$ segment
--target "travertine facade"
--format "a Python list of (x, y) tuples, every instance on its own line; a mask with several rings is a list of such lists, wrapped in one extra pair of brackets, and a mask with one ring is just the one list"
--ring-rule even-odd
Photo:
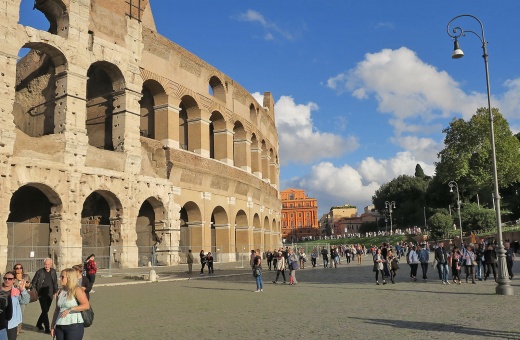
[[(274, 103), (271, 94), (266, 92), (260, 104), (239, 84), (204, 61), (157, 33), (148, 0), (36, 0), (35, 5), (49, 20), (50, 28), (48, 32), (20, 24), (20, 0), (0, 0), (0, 71), (0, 221), (0, 271), (11, 264), (13, 256), (20, 261), (52, 256), (60, 268), (78, 263), (90, 252), (103, 253), (115, 266), (130, 267), (141, 265), (141, 256), (155, 246), (159, 263), (176, 264), (190, 246), (195, 254), (202, 249), (217, 251), (220, 260), (234, 261), (244, 248), (270, 249), (281, 245), (279, 183), (278, 138), (274, 120)], [(31, 48), (29, 53), (19, 58), (21, 48)], [(19, 249), (22, 255), (13, 255)]]

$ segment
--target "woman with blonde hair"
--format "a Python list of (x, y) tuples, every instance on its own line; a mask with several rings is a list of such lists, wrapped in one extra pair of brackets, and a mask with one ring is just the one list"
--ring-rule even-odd
[(78, 286), (78, 279), (75, 268), (68, 268), (61, 271), (60, 280), (62, 288), (58, 291), (55, 310), (51, 325), (51, 336), (55, 336), (57, 340), (79, 340), (83, 339), (84, 331), (83, 319), (81, 315), (81, 311), (88, 310), (90, 306), (86, 295), (82, 288)]

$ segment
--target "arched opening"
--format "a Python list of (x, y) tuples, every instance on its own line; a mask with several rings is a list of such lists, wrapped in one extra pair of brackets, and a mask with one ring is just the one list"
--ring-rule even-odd
[[(97, 263), (99, 268), (108, 268), (111, 261), (118, 261), (119, 257), (112, 258), (111, 246), (116, 246), (121, 240), (121, 218), (122, 208), (121, 204), (115, 195), (111, 192), (99, 190), (92, 193), (85, 199), (81, 215), (82, 255), (84, 259), (91, 254), (95, 254)], [(119, 249), (120, 253), (124, 249)]]
[(226, 101), (226, 89), (219, 78), (215, 76), (212, 76), (209, 81), (209, 94), (210, 94), (221, 101), (225, 103)]
[(59, 0), (22, 0), (20, 7), (20, 11), (19, 24), (32, 27), (41, 30), (47, 31), (52, 34), (58, 35), (62, 37), (68, 37), (69, 19), (67, 8), (63, 1)]
[(106, 150), (115, 150), (124, 141), (118, 136), (114, 138), (113, 129), (114, 116), (121, 114), (125, 111), (125, 83), (124, 78), (120, 70), (114, 65), (107, 62), (97, 62), (91, 65), (87, 73), (87, 109), (86, 126), (89, 143), (89, 145)]
[(260, 176), (261, 172), (261, 149), (260, 149), (258, 141), (255, 134), (253, 132), (251, 140), (251, 170), (254, 175), (259, 176)]
[(192, 249), (196, 259), (196, 254), (202, 250), (203, 238), (203, 223), (200, 209), (196, 203), (189, 201), (181, 208), (180, 215), (180, 228), (181, 226), (180, 240), (181, 252), (188, 254), (188, 249)]
[(240, 121), (236, 121), (234, 125), (233, 132), (233, 158), (234, 166), (247, 171), (248, 169), (248, 160), (247, 156), (248, 148), (248, 144), (246, 132), (243, 125)]
[[(163, 87), (156, 80), (148, 79), (143, 84), (142, 93), (142, 97), (140, 101), (140, 113), (141, 117), (140, 122), (140, 132), (141, 136), (159, 140), (167, 137), (167, 131), (158, 138), (158, 135), (161, 135), (161, 128), (168, 130), (167, 129), (167, 122), (166, 118), (167, 114), (167, 107), (164, 106), (167, 104), (167, 97)], [(164, 111), (165, 114), (160, 115), (158, 111)]]
[[(196, 101), (190, 96), (187, 95), (183, 97), (179, 106), (180, 110), (179, 115), (179, 144), (181, 149), (192, 151), (196, 148), (195, 140), (190, 140), (190, 130), (189, 126), (188, 121), (200, 116), (200, 109), (199, 109)], [(200, 134), (199, 137), (200, 140)]]
[(255, 213), (253, 219), (253, 228), (254, 226), (253, 233), (253, 237), (254, 249), (262, 249), (262, 237), (263, 233), (262, 229), (261, 222), (259, 215)]
[(50, 188), (45, 185), (38, 183), (30, 183), (19, 188), (13, 195), (10, 202), (10, 213), (7, 220), (7, 239), (8, 243), (7, 256), (7, 268), (11, 268), (16, 263), (21, 263), (24, 267), (26, 271), (35, 271), (43, 266), (43, 260), (48, 257), (52, 258), (55, 262), (59, 257), (59, 249), (56, 245), (60, 225), (59, 214), (61, 213), (62, 203), (58, 195)]
[(248, 261), (248, 254), (250, 246), (249, 228), (247, 214), (243, 210), (239, 210), (236, 215), (235, 222), (235, 246), (236, 260), (239, 261), (243, 259)]
[(226, 140), (227, 136), (225, 119), (221, 113), (217, 111), (215, 111), (211, 114), (210, 119), (209, 137), (210, 145), (210, 158), (223, 161), (227, 158), (226, 155), (227, 150), (226, 145)]
[(65, 114), (65, 109), (59, 99), (56, 99), (57, 95), (67, 91), (63, 88), (65, 79), (64, 75), (67, 68), (67, 62), (62, 52), (53, 46), (42, 43), (26, 43), (19, 52), (19, 60), (16, 66), (15, 100), (13, 106), (13, 119), (16, 127), (25, 134), (31, 137), (38, 137), (61, 132), (63, 128), (55, 119), (57, 114)]
[(257, 110), (254, 104), (250, 104), (249, 108), (250, 110), (249, 116), (251, 121), (255, 126), (258, 125), (257, 118)]
[(152, 265), (165, 264), (163, 256), (157, 256), (157, 250), (159, 250), (159, 245), (163, 242), (161, 232), (164, 228), (164, 219), (165, 213), (163, 204), (155, 198), (151, 197), (142, 204), (139, 211), (136, 223), (136, 228), (137, 238), (136, 242), (138, 250), (139, 265), (145, 266), (151, 263)]
[(262, 140), (261, 145), (261, 165), (262, 179), (267, 180), (269, 180), (269, 159), (268, 152), (265, 140)]
[(227, 213), (223, 207), (217, 205), (214, 209), (211, 216), (211, 252), (219, 257), (219, 261), (221, 260), (223, 253), (228, 260), (229, 258), (229, 253), (233, 251), (230, 248), (230, 228), (229, 221)]

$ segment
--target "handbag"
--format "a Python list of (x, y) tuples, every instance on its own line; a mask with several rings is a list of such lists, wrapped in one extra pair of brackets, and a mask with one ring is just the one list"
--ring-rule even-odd
[(91, 306), (89, 306), (89, 309), (80, 312), (83, 319), (84, 328), (85, 327), (89, 327), (92, 325), (94, 318), (94, 314), (93, 310)]
[(38, 291), (37, 293), (36, 289), (30, 289), (32, 290), (28, 290), (28, 291), (30, 298), (30, 303), (37, 301), (38, 301)]
[(375, 262), (374, 261), (373, 272), (377, 272), (378, 270), (378, 264), (379, 263)]
[(471, 260), (472, 267), (473, 266), (477, 266), (477, 262), (475, 260)]
[[(83, 323), (84, 327), (89, 327), (92, 325), (94, 318), (94, 313), (89, 301), (89, 309), (85, 310), (84, 310), (80, 312), (83, 320)], [(79, 307), (80, 304), (77, 298), (76, 297), (76, 301)]]
[(261, 269), (259, 268), (254, 268), (253, 271), (253, 277), (255, 277), (255, 278), (261, 275)]

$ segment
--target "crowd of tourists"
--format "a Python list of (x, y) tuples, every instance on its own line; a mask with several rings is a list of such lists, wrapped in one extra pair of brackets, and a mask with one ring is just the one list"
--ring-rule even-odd
[[(36, 323), (37, 330), (50, 334), (54, 338), (60, 340), (79, 340), (83, 338), (84, 330), (84, 320), (81, 312), (90, 309), (89, 301), (97, 270), (94, 253), (81, 264), (62, 270), (59, 279), (51, 258), (44, 259), (44, 267), (37, 270), (32, 279), (24, 271), (23, 265), (19, 263), (15, 264), (12, 271), (6, 272), (3, 277), (2, 289), (0, 291), (0, 340), (16, 340), (19, 334), (23, 332), (22, 327), (23, 314), (27, 304), (38, 301), (40, 306), (41, 312)], [(55, 303), (55, 308), (50, 321), (48, 314), (53, 302)]]

